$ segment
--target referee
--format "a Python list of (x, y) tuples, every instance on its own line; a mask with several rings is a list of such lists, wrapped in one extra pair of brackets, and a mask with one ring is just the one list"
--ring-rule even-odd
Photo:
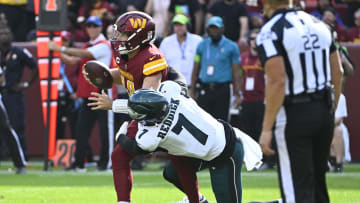
[[(290, 0), (265, 0), (264, 5), (264, 14), (271, 19), (263, 27), (257, 37), (256, 42), (260, 60), (265, 70), (267, 81), (265, 91), (265, 112), (261, 136), (259, 142), (265, 155), (277, 154), (279, 163), (278, 171), (279, 175), (282, 200), (276, 200), (271, 202), (300, 203), (322, 203), (329, 202), (329, 198), (326, 185), (325, 175), (334, 126), (334, 109), (337, 104), (340, 92), (342, 75), (342, 69), (338, 52), (334, 44), (331, 33), (324, 23), (302, 11), (291, 9)], [(271, 147), (271, 141), (274, 135), (276, 146), (275, 152)]]

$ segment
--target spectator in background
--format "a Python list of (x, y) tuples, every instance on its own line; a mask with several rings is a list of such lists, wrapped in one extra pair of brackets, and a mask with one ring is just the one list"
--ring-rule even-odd
[[(224, 25), (221, 17), (214, 16), (209, 19), (207, 26), (209, 37), (201, 41), (197, 48), (196, 53), (194, 66), (191, 79), (190, 93), (191, 97), (196, 99), (200, 107), (201, 107), (217, 119), (228, 120), (230, 104), (230, 83), (233, 83), (233, 95), (235, 98), (234, 106), (238, 108), (240, 100), (239, 87), (240, 79), (240, 54), (237, 44), (227, 38), (223, 35), (224, 31)], [(195, 96), (195, 86), (197, 89), (197, 96)]]
[[(201, 32), (203, 24), (203, 16), (202, 11), (201, 11), (199, 2), (196, 0), (171, 0), (170, 5), (168, 11), (168, 19), (166, 25), (170, 28), (172, 18), (177, 14), (182, 14), (186, 16), (190, 19), (191, 28), (190, 32), (201, 36)], [(164, 37), (165, 36), (171, 31), (167, 30), (165, 31), (168, 33), (164, 33)]]
[(360, 8), (354, 13), (354, 17), (355, 27), (352, 27), (349, 31), (349, 41), (356, 42), (360, 42)]
[[(75, 138), (76, 132), (76, 124), (77, 120), (80, 101), (76, 96), (77, 82), (79, 72), (79, 68), (80, 58), (78, 57), (70, 56), (63, 53), (61, 55), (60, 73), (61, 79), (58, 86), (59, 92), (58, 104), (57, 125), (57, 134), (56, 132), (57, 139), (64, 138), (65, 131), (65, 127), (68, 122), (72, 138)], [(61, 31), (62, 42), (63, 47), (73, 47), (73, 41), (71, 33), (66, 31)]]
[[(256, 38), (260, 30), (259, 29), (255, 29), (250, 31), (248, 41), (249, 46), (249, 50), (241, 54), (242, 82), (241, 88), (242, 92), (241, 105), (241, 110), (240, 114), (242, 123), (242, 130), (256, 141), (258, 142), (262, 128), (263, 119), (265, 106), (264, 105), (264, 91), (265, 93), (264, 71), (261, 66), (256, 48)], [(263, 164), (258, 170), (263, 170), (273, 168), (275, 164), (275, 160), (274, 156), (267, 156), (263, 155)]]
[(67, 27), (67, 31), (69, 31), (72, 35), (73, 41), (76, 42), (87, 42), (89, 39), (89, 37), (83, 24), (84, 23), (77, 23), (77, 15), (74, 13), (69, 12), (68, 14), (67, 21), (68, 19)]
[(104, 0), (86, 0), (88, 1), (84, 1), (78, 12), (77, 22), (82, 24), (90, 16), (96, 16), (100, 18), (102, 22), (103, 26), (103, 30), (105, 31), (107, 27), (115, 18), (114, 16), (115, 10), (110, 4), (110, 3)]
[[(111, 166), (111, 163), (109, 158), (113, 147), (113, 138), (114, 134), (113, 129), (113, 113), (110, 111), (92, 111), (88, 104), (90, 102), (87, 98), (91, 96), (91, 92), (100, 92), (97, 88), (88, 83), (84, 78), (83, 74), (79, 73), (78, 86), (76, 93), (78, 97), (83, 99), (83, 101), (79, 108), (79, 115), (76, 130), (76, 144), (75, 161), (68, 170), (86, 171), (85, 164), (84, 166), (86, 151), (88, 144), (88, 140), (91, 134), (92, 129), (97, 121), (99, 122), (101, 141), (102, 145), (101, 146), (100, 159), (96, 168), (101, 171), (105, 170)], [(102, 33), (102, 23), (99, 17), (95, 16), (90, 16), (86, 22), (86, 29), (90, 39), (90, 41), (84, 45), (83, 49), (77, 48), (60, 47), (53, 41), (49, 41), (49, 50), (58, 51), (64, 54), (71, 56), (81, 57), (80, 66), (81, 68), (88, 60), (97, 60), (104, 63), (105, 65), (110, 66), (112, 59), (112, 55), (111, 46)], [(107, 90), (111, 98), (112, 95), (111, 90)]]
[(248, 12), (246, 6), (242, 3), (235, 0), (225, 0), (216, 3), (210, 8), (208, 16), (219, 16), (223, 18), (225, 28), (224, 35), (231, 40), (236, 42), (240, 42), (245, 44), (247, 43), (246, 36), (248, 32)]
[(343, 119), (347, 117), (347, 112), (346, 101), (345, 97), (342, 93), (339, 98), (339, 100), (337, 108), (335, 112), (334, 127), (334, 134), (331, 145), (330, 152), (330, 163), (333, 167), (333, 171), (337, 173), (339, 173), (343, 172), (343, 162), (345, 154), (345, 147), (343, 134), (341, 125), (345, 125), (343, 123)]
[[(344, 160), (347, 161), (351, 161), (351, 157), (349, 148), (349, 134), (347, 128), (343, 122), (343, 118), (347, 117), (346, 98), (342, 93), (339, 98), (338, 106), (335, 113), (334, 130), (334, 136), (332, 141), (330, 157), (329, 160), (334, 172), (343, 172), (343, 164)], [(344, 91), (345, 84), (347, 76), (351, 76), (354, 71), (354, 67), (349, 55), (347, 48), (338, 43), (337, 33), (333, 32), (334, 39), (337, 43), (336, 45), (338, 48), (342, 65), (343, 66), (344, 76), (342, 82), (342, 92)]]
[(4, 13), (8, 22), (8, 25), (13, 35), (13, 40), (16, 41), (24, 41), (26, 40), (26, 36), (28, 31), (27, 22), (27, 21), (23, 19), (27, 19), (27, 11), (26, 13), (27, 0), (8, 0), (4, 1), (1, 1), (0, 6), (0, 13)]
[(250, 31), (249, 39), (249, 50), (241, 54), (242, 82), (241, 114), (243, 125), (243, 131), (255, 140), (258, 141), (260, 136), (261, 131), (264, 112), (264, 93), (265, 89), (264, 80), (264, 72), (261, 66), (256, 49), (256, 42), (255, 44), (256, 37), (260, 30), (257, 29)]
[(82, 2), (83, 1), (75, 0), (67, 0), (68, 12), (75, 13), (77, 13), (81, 6)]
[(181, 14), (177, 14), (172, 20), (172, 25), (175, 33), (167, 37), (163, 40), (160, 46), (160, 50), (164, 53), (166, 61), (170, 67), (174, 68), (180, 72), (184, 75), (188, 86), (190, 86), (191, 82), (191, 76), (194, 64), (194, 59), (196, 51), (197, 46), (202, 39), (200, 36), (188, 32), (189, 24), (189, 20), (186, 16)]
[(264, 19), (262, 15), (257, 13), (253, 13), (249, 15), (249, 27), (252, 29), (261, 29), (261, 28), (263, 25), (265, 20)]
[(126, 12), (133, 11), (142, 11), (142, 13), (145, 9), (145, 5), (146, 7), (147, 0), (119, 0), (117, 6), (118, 4), (118, 14), (121, 15)]
[(357, 0), (343, 0), (346, 4), (347, 2), (347, 8), (345, 20), (345, 23), (348, 28), (354, 27), (355, 25), (354, 17), (354, 13), (360, 8), (360, 2)]
[[(27, 49), (18, 47), (12, 46), (12, 33), (7, 25), (2, 24), (0, 31), (1, 35), (0, 40), (0, 57), (1, 55), (0, 64), (4, 70), (5, 78), (6, 82), (4, 86), (1, 91), (2, 95), (2, 99), (6, 109), (10, 123), (12, 127), (16, 132), (20, 140), (21, 146), (24, 151), (25, 159), (28, 160), (27, 146), (26, 142), (25, 129), (25, 104), (23, 92), (26, 89), (33, 83), (38, 76), (37, 64), (35, 59)], [(30, 68), (31, 72), (23, 82), (22, 79), (25, 68), (26, 67)]]
[(325, 9), (323, 13), (323, 21), (337, 32), (339, 41), (344, 42), (348, 41), (348, 34), (346, 29), (342, 26), (337, 23), (336, 18), (336, 12), (334, 8), (330, 7), (329, 7)]
[(165, 31), (166, 27), (165, 28), (167, 22), (166, 22), (168, 18), (168, 9), (170, 4), (170, 0), (148, 0), (145, 8), (145, 12), (151, 15), (156, 25), (155, 33), (157, 38), (162, 38)]
[[(311, 12), (311, 16), (312, 15), (316, 17), (321, 20), (323, 20), (324, 11), (330, 7), (330, 8), (334, 8), (331, 2), (331, 0), (318, 0), (317, 9), (316, 11)], [(340, 26), (344, 26), (344, 24), (339, 14), (335, 11), (336, 21)]]
[(246, 5), (246, 6), (248, 10), (249, 14), (254, 14), (252, 13), (261, 14), (262, 12), (263, 6), (261, 0), (238, 0), (241, 2)]

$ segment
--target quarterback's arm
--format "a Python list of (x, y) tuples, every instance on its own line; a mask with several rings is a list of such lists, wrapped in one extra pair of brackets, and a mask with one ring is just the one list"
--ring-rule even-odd
[[(161, 72), (158, 73), (144, 78), (144, 80), (142, 88), (150, 88), (156, 90), (160, 84), (161, 82), (162, 76)], [(112, 107), (112, 111), (116, 113), (128, 113), (127, 110), (127, 100), (125, 99), (117, 99), (113, 101), (111, 105)], [(118, 80), (120, 80), (120, 85), (121, 83), (121, 79)], [(112, 69), (112, 73), (116, 71), (113, 71)], [(120, 76), (118, 77), (120, 78)], [(115, 82), (115, 79), (114, 80)]]
[(156, 90), (159, 86), (161, 82), (162, 78), (162, 74), (163, 73), (160, 72), (156, 73), (156, 74), (145, 77), (143, 83), (142, 88), (148, 88)]
[(119, 85), (123, 85), (121, 79), (121, 75), (119, 70), (117, 69), (119, 68), (112, 68), (114, 69), (110, 69), (111, 74), (113, 79), (113, 84)]

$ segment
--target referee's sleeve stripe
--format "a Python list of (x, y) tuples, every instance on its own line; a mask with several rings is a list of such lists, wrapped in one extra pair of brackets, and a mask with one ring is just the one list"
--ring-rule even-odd
[(262, 67), (264, 67), (266, 59), (265, 51), (263, 46), (261, 45), (259, 46), (257, 46), (257, 50), (258, 54)]
[(264, 40), (263, 43), (262, 42), (265, 51), (266, 57), (269, 58), (273, 56), (278, 54), (278, 51), (277, 51), (275, 46), (272, 40)]
[(273, 57), (281, 55), (280, 54), (278, 51), (276, 54), (269, 56), (266, 55), (266, 52), (263, 45), (261, 45), (257, 47), (257, 50), (260, 61), (263, 68), (265, 69), (265, 65), (266, 61)]

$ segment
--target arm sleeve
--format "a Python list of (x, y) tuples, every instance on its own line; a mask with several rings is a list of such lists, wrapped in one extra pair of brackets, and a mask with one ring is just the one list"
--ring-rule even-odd
[(157, 136), (158, 132), (157, 133), (157, 128), (140, 128), (140, 126), (139, 125), (139, 129), (136, 135), (136, 139), (135, 137), (138, 146), (142, 149), (147, 151), (151, 151), (151, 152), (156, 150), (160, 144), (161, 138)]
[(258, 35), (256, 39), (256, 42), (257, 50), (261, 64), (264, 67), (267, 60), (268, 60), (273, 57), (277, 56), (282, 55), (281, 47), (282, 47), (281, 43), (276, 32), (273, 31), (269, 29), (267, 30), (262, 30)]
[(330, 45), (330, 53), (332, 53), (337, 50), (337, 48), (334, 40), (332, 38), (332, 41)]
[(136, 140), (129, 137), (123, 134), (121, 134), (118, 140), (118, 144), (120, 144), (124, 149), (124, 150), (130, 154), (134, 155), (138, 155), (145, 154), (149, 153), (149, 152), (142, 149), (138, 146)]
[(88, 48), (87, 49), (93, 56), (95, 59), (102, 62), (108, 66), (110, 66), (112, 54), (112, 52), (109, 46), (110, 45), (108, 45), (104, 43), (100, 43), (96, 45)]
[(144, 64), (143, 69), (143, 74), (146, 76), (152, 75), (163, 70), (167, 68), (167, 64), (165, 58), (160, 55), (161, 54), (158, 54), (151, 56), (147, 58)]

